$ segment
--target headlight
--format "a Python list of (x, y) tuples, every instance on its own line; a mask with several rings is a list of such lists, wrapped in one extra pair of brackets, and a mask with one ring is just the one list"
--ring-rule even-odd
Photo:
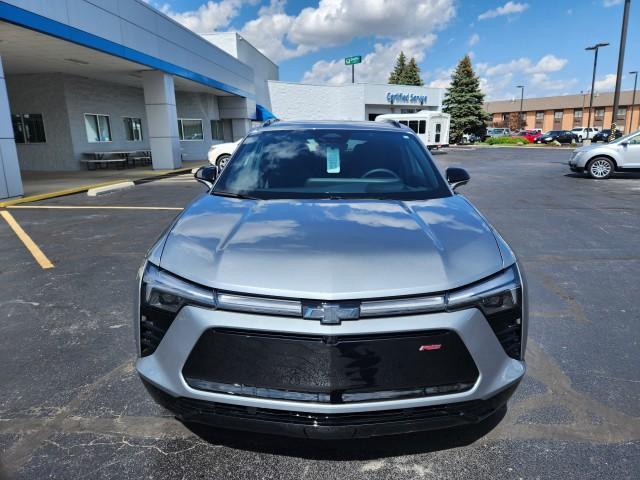
[(521, 302), (522, 288), (517, 270), (515, 264), (512, 267), (489, 279), (475, 285), (450, 293), (447, 297), (447, 310), (455, 310), (463, 308), (476, 307), (482, 310), (485, 315), (490, 315), (519, 307)]
[(190, 304), (212, 308), (216, 307), (215, 291), (185, 281), (161, 270), (148, 261), (142, 275), (140, 297), (139, 328), (140, 356), (153, 354), (181, 308), (185, 305)]
[(143, 299), (142, 304), (147, 306), (164, 310), (173, 313), (177, 313), (180, 308), (187, 304), (194, 304), (212, 308), (216, 308), (216, 302), (214, 293), (212, 289), (207, 289), (182, 280), (159, 269), (151, 263), (147, 263), (142, 281)]

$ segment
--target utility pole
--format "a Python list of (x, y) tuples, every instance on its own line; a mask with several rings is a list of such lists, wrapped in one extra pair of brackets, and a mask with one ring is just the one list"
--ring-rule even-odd
[(518, 120), (519, 130), (523, 128), (522, 122), (523, 124), (522, 118), (523, 110), (523, 106), (524, 90), (525, 86), (523, 85), (519, 85), (515, 87), (521, 89), (520, 109), (519, 114), (519, 122)]
[(628, 132), (624, 132), (626, 133), (630, 133), (633, 127), (633, 117), (636, 95), (637, 85), (638, 75), (638, 71), (632, 71), (628, 73), (631, 75), (635, 75), (634, 86), (631, 105), (631, 110), (629, 128)]
[(618, 60), (616, 83), (612, 116), (612, 121), (609, 139), (609, 142), (615, 140), (616, 124), (619, 104), (619, 100), (621, 85), (625, 50), (627, 33), (629, 12), (631, 0), (625, 0), (622, 26)]
[(594, 62), (593, 69), (591, 90), (590, 97), (589, 110), (587, 128), (587, 139), (589, 139), (590, 134), (591, 120), (591, 116), (592, 112), (595, 83), (597, 64), (598, 52), (599, 48), (604, 47), (610, 44), (607, 42), (602, 42), (593, 46), (585, 48), (585, 50), (590, 51), (594, 51)]

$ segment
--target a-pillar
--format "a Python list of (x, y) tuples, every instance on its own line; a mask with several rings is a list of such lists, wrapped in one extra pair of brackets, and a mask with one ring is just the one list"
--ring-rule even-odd
[(0, 199), (4, 199), (24, 195), (16, 147), (13, 130), (7, 90), (2, 65), (2, 60), (0, 56)]
[(181, 155), (177, 119), (176, 102), (173, 77), (160, 71), (144, 71), (143, 76), (143, 82), (145, 105), (152, 158), (153, 169), (174, 169), (181, 167)]

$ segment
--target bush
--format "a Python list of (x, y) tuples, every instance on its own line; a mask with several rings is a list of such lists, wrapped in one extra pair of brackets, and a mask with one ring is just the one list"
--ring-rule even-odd
[(503, 144), (514, 145), (523, 144), (528, 144), (530, 143), (526, 138), (522, 137), (488, 137), (485, 143), (490, 145)]

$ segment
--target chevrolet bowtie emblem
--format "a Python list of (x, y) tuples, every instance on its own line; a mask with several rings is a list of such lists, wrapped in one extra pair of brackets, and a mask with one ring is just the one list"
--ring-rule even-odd
[(332, 325), (340, 324), (342, 320), (351, 320), (358, 319), (360, 311), (359, 306), (355, 305), (332, 303), (318, 303), (312, 304), (303, 304), (303, 317), (306, 319), (320, 320), (321, 324)]

